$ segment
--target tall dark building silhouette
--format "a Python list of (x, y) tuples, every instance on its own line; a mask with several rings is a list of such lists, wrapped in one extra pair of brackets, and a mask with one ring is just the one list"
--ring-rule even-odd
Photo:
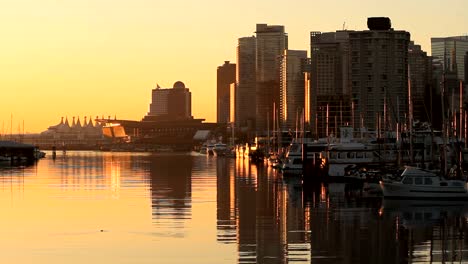
[(296, 123), (304, 110), (305, 81), (304, 80), (304, 70), (307, 59), (307, 51), (303, 50), (285, 50), (281, 57), (280, 74), (280, 104), (275, 106), (276, 111), (275, 116), (280, 115), (275, 121), (280, 121), (282, 130), (295, 129)]
[(408, 61), (410, 72), (411, 93), (413, 109), (413, 116), (414, 120), (433, 122), (432, 111), (432, 99), (434, 96), (432, 85), (432, 57), (428, 56), (426, 52), (422, 50), (420, 45), (415, 45), (413, 41), (409, 42)]
[[(465, 72), (465, 76), (468, 76), (468, 50), (465, 55), (465, 60), (464, 58), (465, 63), (464, 64)], [(468, 83), (465, 79), (465, 84)]]
[(349, 32), (351, 60), (351, 85), (352, 101), (354, 105), (353, 114), (354, 118), (353, 122), (354, 128), (363, 127), (375, 130), (380, 122), (387, 129), (395, 129), (397, 122), (401, 124), (404, 119), (406, 113), (409, 113), (408, 102), (408, 47), (410, 39), (410, 33), (406, 31), (395, 30), (390, 27), (390, 19), (383, 27), (372, 24), (375, 20), (371, 18), (368, 19), (369, 30)]
[(349, 35), (351, 31), (338, 31), (334, 32), (310, 32), (311, 56), (310, 90), (306, 99), (309, 106), (306, 120), (311, 126), (311, 130), (317, 137), (325, 137), (332, 133), (336, 135), (339, 131), (338, 127), (350, 123), (351, 119), (351, 104), (350, 97), (351, 93), (350, 84), (350, 54)]
[(277, 25), (257, 24), (256, 27), (256, 130), (261, 133), (266, 132), (268, 122), (272, 123), (272, 113), (274, 104), (279, 105), (280, 92), (279, 91), (279, 78), (280, 58), (284, 50), (288, 48), (288, 38), (285, 32), (284, 26)]
[(226, 60), (225, 63), (217, 68), (217, 123), (230, 123), (230, 85), (236, 82), (236, 64), (233, 64)]
[(249, 37), (238, 38), (237, 55), (237, 64), (236, 79), (237, 83), (235, 92), (236, 96), (235, 105), (235, 125), (239, 128), (245, 128), (248, 130), (253, 130), (255, 126), (256, 110), (256, 38), (253, 36)]
[(431, 38), (431, 49), (434, 62), (440, 62), (442, 66), (445, 73), (451, 72), (456, 74), (457, 78), (461, 80), (466, 81), (464, 61), (465, 54), (468, 52), (468, 36), (453, 36), (451, 37), (439, 37)]

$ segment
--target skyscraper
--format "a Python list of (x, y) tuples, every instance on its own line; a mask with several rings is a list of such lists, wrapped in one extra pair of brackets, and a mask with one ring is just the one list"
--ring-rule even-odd
[(300, 117), (304, 110), (305, 105), (304, 102), (305, 91), (304, 78), (304, 67), (307, 60), (307, 51), (303, 50), (284, 50), (283, 56), (281, 57), (280, 74), (280, 104), (275, 107), (279, 114), (279, 120), (283, 130), (294, 129), (298, 116)]
[(235, 124), (238, 128), (242, 127), (247, 128), (250, 130), (254, 128), (256, 115), (256, 39), (253, 35), (252, 37), (244, 37), (238, 39), (237, 54), (237, 62), (236, 79), (237, 83), (236, 87), (235, 113)]
[(319, 137), (325, 137), (332, 133), (336, 135), (339, 133), (338, 127), (350, 123), (351, 117), (350, 87), (349, 60), (350, 55), (349, 50), (349, 35), (351, 31), (338, 31), (334, 32), (310, 32), (311, 52), (310, 96), (306, 99), (309, 105), (308, 121), (311, 126), (312, 131)]
[[(455, 118), (459, 118), (460, 106), (460, 80), (466, 83), (465, 63), (464, 62), (466, 53), (468, 52), (468, 36), (452, 36), (454, 37), (431, 38), (431, 46), (434, 68), (438, 69), (435, 71), (434, 78), (437, 80), (438, 90), (441, 91), (441, 95), (444, 100), (444, 117), (448, 120), (452, 120)], [(442, 120), (440, 122), (442, 125)]]
[(465, 56), (468, 51), (468, 36), (455, 36), (451, 37), (443, 37), (431, 38), (431, 49), (433, 58), (435, 63), (441, 62), (443, 68), (443, 72), (446, 73), (451, 72), (456, 73), (458, 79), (466, 81), (464, 59)]
[(389, 18), (369, 18), (368, 21), (369, 30), (349, 32), (351, 59), (351, 86), (352, 98), (354, 106), (354, 120), (353, 125), (356, 127), (365, 127), (371, 129), (377, 129), (380, 122), (382, 130), (386, 125), (385, 129), (395, 129), (397, 122), (401, 123), (404, 119), (405, 114), (409, 114), (408, 107), (408, 47), (410, 39), (410, 33), (406, 31), (397, 31), (391, 28)]
[(226, 60), (225, 63), (217, 68), (217, 123), (228, 123), (230, 120), (230, 87), (231, 83), (236, 83), (236, 64), (233, 64)]
[(410, 73), (411, 94), (413, 109), (413, 120), (428, 121), (433, 123), (432, 113), (432, 100), (434, 95), (433, 88), (431, 84), (432, 80), (432, 57), (427, 56), (426, 52), (422, 50), (420, 45), (415, 45), (413, 41), (409, 42), (408, 61)]
[(279, 76), (280, 58), (284, 50), (288, 48), (288, 38), (285, 32), (284, 26), (261, 24), (257, 24), (256, 27), (256, 130), (262, 133), (267, 130), (267, 118), (271, 122), (273, 107), (274, 104), (279, 105)]

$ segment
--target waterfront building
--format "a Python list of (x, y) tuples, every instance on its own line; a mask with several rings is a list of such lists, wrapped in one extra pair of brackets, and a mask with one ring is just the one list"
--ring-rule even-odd
[(180, 81), (174, 82), (173, 88), (162, 88), (158, 85), (155, 89), (152, 90), (152, 100), (150, 104), (150, 110), (144, 118), (143, 121), (156, 120), (177, 120), (192, 119), (191, 110), (191, 93), (188, 88), (186, 88), (184, 83)]
[[(465, 57), (468, 52), (468, 36), (453, 36), (451, 37), (439, 37), (431, 38), (431, 47), (433, 59), (435, 86), (444, 100), (444, 114), (445, 118), (453, 123), (457, 134), (460, 133), (460, 128), (464, 127), (465, 125), (455, 120), (460, 120), (460, 96), (465, 97), (464, 85), (459, 83), (461, 81), (466, 83), (466, 76)], [(440, 123), (442, 128), (441, 120), (437, 123)]]
[(350, 83), (349, 64), (350, 66), (349, 39), (349, 35), (352, 31), (343, 30), (334, 32), (310, 32), (310, 39), (311, 50), (310, 69), (311, 72), (310, 77), (308, 96), (306, 99), (308, 103), (307, 120), (311, 127), (311, 131), (318, 137), (326, 137), (331, 134), (338, 135), (339, 131), (339, 126), (350, 124), (351, 118)]
[[(18, 135), (13, 139), (26, 143), (32, 144), (42, 149), (51, 149), (55, 147), (58, 149), (97, 149), (101, 146), (107, 143), (107, 141), (104, 137), (102, 131), (102, 126), (98, 123), (93, 124), (93, 118), (84, 116), (84, 122), (82, 125), (79, 117), (72, 117), (72, 124), (70, 125), (67, 117), (62, 117), (61, 120), (58, 124), (50, 126), (44, 131), (39, 134), (34, 134)], [(97, 115), (95, 119), (98, 119)]]
[(280, 25), (257, 24), (256, 27), (256, 130), (262, 134), (266, 132), (267, 128), (267, 123), (272, 121), (272, 117), (273, 105), (279, 105), (279, 78), (280, 58), (284, 50), (288, 48), (288, 38), (284, 26)]
[(353, 123), (353, 127), (364, 127), (370, 129), (388, 129), (392, 130), (396, 129), (396, 124), (405, 121), (405, 116), (408, 112), (408, 47), (410, 39), (410, 33), (402, 30), (394, 30), (391, 26), (390, 19), (386, 18), (368, 18), (368, 24), (369, 30), (349, 32), (351, 60), (350, 68), (351, 72), (351, 88), (352, 102), (354, 107), (353, 114), (354, 118)]
[(466, 55), (468, 51), (468, 36), (453, 36), (451, 37), (437, 37), (431, 38), (431, 49), (434, 62), (441, 64), (443, 68), (443, 73), (452, 72), (456, 73), (457, 78), (461, 80), (466, 81), (464, 60)]
[(199, 131), (214, 131), (218, 129), (217, 123), (203, 123), (204, 119), (196, 119), (191, 116), (191, 95), (188, 89), (183, 82), (179, 81), (173, 84), (173, 88), (165, 89), (158, 87), (152, 90), (152, 99), (149, 112), (141, 121), (113, 119), (97, 119), (99, 123), (104, 124), (103, 133), (106, 137), (111, 138), (116, 143), (120, 143), (119, 147), (128, 148), (130, 151), (136, 149), (157, 151), (157, 149), (170, 147), (174, 150), (190, 150), (196, 143), (195, 134)]
[(303, 113), (305, 105), (304, 104), (305, 89), (304, 84), (304, 70), (307, 59), (307, 51), (303, 50), (286, 50), (285, 49), (280, 61), (280, 104), (275, 106), (276, 111), (275, 116), (279, 114), (279, 118), (275, 121), (276, 123), (279, 119), (282, 130), (293, 130), (296, 128), (296, 124), (298, 120)]
[[(468, 76), (468, 50), (465, 55), (464, 65), (465, 73), (465, 77)], [(468, 83), (465, 79), (465, 84)]]
[(237, 100), (236, 96), (236, 92), (237, 88), (236, 83), (231, 83), (229, 89), (230, 97), (229, 106), (230, 104), (229, 113), (229, 122), (231, 125), (231, 126), (236, 123), (235, 107)]
[(256, 38), (253, 36), (249, 37), (238, 38), (237, 55), (236, 84), (235, 117), (235, 124), (237, 128), (244, 128), (244, 130), (252, 130), (255, 128), (256, 108)]
[(225, 63), (217, 68), (217, 122), (227, 124), (230, 120), (230, 85), (236, 82), (236, 64), (233, 64), (226, 60)]
[[(432, 85), (432, 57), (428, 56), (426, 52), (422, 50), (420, 45), (416, 45), (413, 41), (410, 41), (408, 52), (408, 59), (411, 89), (411, 94), (413, 109), (413, 119), (419, 121), (432, 123), (433, 119), (433, 108), (432, 108), (434, 97), (434, 93)], [(439, 101), (441, 99), (435, 98)]]

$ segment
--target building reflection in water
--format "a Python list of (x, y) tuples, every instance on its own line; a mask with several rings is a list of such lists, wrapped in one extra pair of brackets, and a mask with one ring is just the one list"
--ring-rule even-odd
[(400, 242), (399, 256), (410, 262), (449, 263), (465, 263), (468, 258), (468, 254), (467, 250), (468, 244), (467, 238), (468, 232), (467, 218), (468, 212), (468, 204), (464, 201), (392, 201), (384, 201), (380, 211), (381, 217), (390, 219), (394, 221), (397, 228), (395, 239)]
[(286, 263), (290, 261), (310, 261), (310, 252), (309, 233), (305, 227), (305, 223), (301, 182), (292, 182), (285, 184), (277, 172), (266, 166), (252, 164), (243, 159), (234, 160), (224, 159), (218, 159), (217, 166), (217, 173), (218, 241), (225, 243), (238, 242), (238, 263)]
[[(323, 263), (409, 263), (421, 261), (434, 262), (460, 261), (468, 259), (466, 251), (466, 218), (461, 214), (456, 217), (450, 217), (448, 212), (426, 212), (404, 211), (401, 207), (382, 213), (382, 198), (369, 198), (364, 196), (350, 184), (338, 183), (317, 183), (304, 185), (301, 179), (296, 177), (283, 177), (267, 166), (251, 164), (242, 159), (235, 160), (217, 159), (217, 219), (218, 241), (222, 243), (238, 243), (238, 263), (288, 263), (292, 262)], [(409, 227), (408, 217), (424, 220), (435, 214), (439, 216), (428, 227), (427, 220)], [(453, 211), (464, 212), (459, 207)], [(429, 206), (430, 210), (434, 211), (434, 206)]]
[[(17, 208), (19, 221), (23, 221), (25, 211), (37, 212), (35, 207), (46, 205), (41, 209), (50, 213), (43, 215), (42, 222), (51, 224), (55, 233), (55, 224), (63, 209), (77, 214), (79, 218), (69, 218), (86, 230), (98, 220), (107, 219), (107, 225), (116, 230), (128, 223), (122, 212), (149, 226), (138, 229), (155, 237), (159, 242), (176, 241), (176, 252), (180, 243), (185, 243), (186, 249), (193, 249), (193, 255), (199, 255), (200, 241), (218, 249), (217, 253), (209, 256), (230, 261), (236, 258), (239, 263), (412, 263), (466, 263), (468, 259), (468, 202), (438, 202), (390, 201), (379, 198), (366, 198), (353, 185), (341, 183), (319, 183), (303, 184), (299, 177), (285, 177), (263, 164), (255, 165), (243, 159), (181, 155), (70, 152), (67, 156), (58, 156), (56, 160), (42, 160), (38, 167), (2, 170), (0, 179), (6, 211)], [(11, 207), (11, 203), (23, 200), (35, 208), (26, 211), (23, 207)], [(53, 202), (67, 201), (59, 211), (49, 205)], [(69, 200), (79, 206), (69, 207)], [(7, 244), (11, 244), (12, 237), (8, 237)], [(151, 216), (147, 212), (151, 204)], [(47, 218), (49, 214), (53, 215), (52, 219)], [(85, 246), (90, 241), (84, 240)]]
[(217, 241), (223, 243), (236, 243), (237, 239), (236, 234), (237, 230), (236, 225), (237, 214), (236, 207), (236, 179), (235, 170), (230, 169), (227, 159), (219, 158), (221, 159), (216, 159), (217, 192)]
[(157, 155), (148, 156), (149, 164), (152, 211), (154, 226), (169, 233), (158, 235), (165, 235), (179, 237), (184, 235), (183, 229), (186, 223), (191, 219), (192, 213), (192, 196), (191, 198), (193, 157), (189, 155), (173, 155), (171, 156)]

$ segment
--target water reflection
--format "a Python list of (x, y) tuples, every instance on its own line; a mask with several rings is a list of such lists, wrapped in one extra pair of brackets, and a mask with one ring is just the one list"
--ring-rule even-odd
[(398, 228), (397, 239), (404, 242), (400, 254), (404, 254), (408, 262), (452, 263), (455, 262), (460, 262), (468, 260), (466, 235), (468, 231), (467, 227), (468, 205), (465, 201), (431, 201), (397, 200), (385, 200), (381, 209), (381, 214), (385, 217), (395, 221)]
[(192, 196), (191, 198), (193, 157), (189, 155), (176, 155), (172, 156), (156, 155), (152, 155), (148, 157), (149, 170), (150, 174), (149, 176), (151, 195), (152, 213), (155, 226), (167, 232), (160, 235), (178, 236), (183, 237), (185, 233), (183, 229), (187, 222), (191, 219), (192, 209)]
[[(415, 201), (390, 201), (364, 196), (358, 186), (341, 183), (318, 183), (304, 184), (299, 177), (285, 177), (263, 164), (252, 164), (246, 160), (200, 156), (192, 154), (170, 154), (70, 152), (57, 156), (56, 160), (46, 159), (31, 167), (0, 169), (0, 202), (5, 214), (0, 220), (1, 232), (7, 234), (0, 243), (17, 263), (29, 263), (33, 252), (42, 252), (44, 263), (62, 263), (80, 249), (93, 259), (104, 259), (108, 262), (123, 262), (118, 252), (127, 256), (125, 263), (186, 263), (188, 258), (191, 262), (204, 263), (407, 263), (423, 262), (430, 263), (464, 262), (468, 261), (467, 226), (468, 205), (464, 203), (423, 203)], [(0, 256), (1, 262), (12, 263), (4, 256)], [(42, 243), (24, 243), (24, 241), (38, 241)], [(85, 262), (84, 258), (77, 258), (78, 263)], [(25, 252), (19, 244), (28, 248)]]

